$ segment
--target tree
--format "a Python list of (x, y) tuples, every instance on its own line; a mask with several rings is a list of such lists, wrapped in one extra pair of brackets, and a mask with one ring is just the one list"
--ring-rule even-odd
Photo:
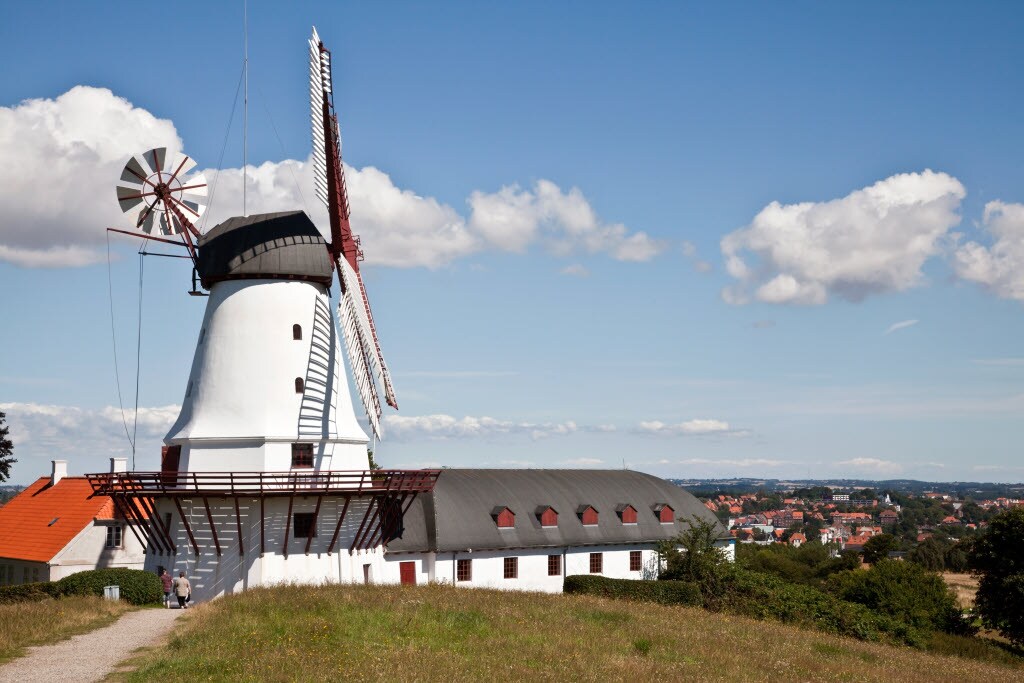
[(928, 538), (917, 546), (908, 554), (907, 559), (910, 561), (920, 565), (930, 571), (942, 571), (945, 566), (945, 557), (947, 549), (947, 544), (935, 538)]
[(379, 464), (375, 461), (374, 456), (374, 450), (368, 450), (368, 466), (370, 470), (380, 470), (381, 468)]
[(985, 625), (998, 631), (1017, 646), (1024, 645), (1024, 508), (1018, 507), (999, 514), (992, 519), (987, 530), (973, 541), (968, 551), (968, 567), (981, 578), (976, 596), (976, 608)]
[(929, 571), (914, 563), (883, 559), (866, 571), (854, 570), (833, 575), (828, 581), (829, 591), (841, 599), (865, 605), (873, 610), (900, 620), (916, 628), (926, 630), (940, 630), (951, 633), (967, 633), (970, 629), (957, 606), (955, 597), (940, 575)]
[(697, 584), (706, 598), (720, 594), (725, 573), (728, 569), (729, 562), (716, 545), (720, 529), (718, 525), (693, 515), (689, 522), (689, 528), (674, 539), (663, 543), (659, 548), (659, 554), (665, 562), (666, 569), (659, 578), (689, 581)]
[(899, 545), (898, 539), (894, 536), (890, 534), (882, 534), (871, 537), (864, 545), (863, 550), (864, 561), (873, 564), (887, 558), (889, 552), (898, 549)]
[(13, 442), (8, 437), (9, 429), (5, 423), (6, 414), (0, 410), (0, 481), (6, 481), (10, 475), (10, 467), (18, 461), (13, 458)]

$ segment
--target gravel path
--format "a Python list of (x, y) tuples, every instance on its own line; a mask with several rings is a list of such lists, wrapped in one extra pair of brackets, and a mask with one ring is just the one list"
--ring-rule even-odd
[(0, 681), (27, 683), (59, 681), (89, 682), (100, 681), (115, 669), (118, 663), (130, 656), (136, 649), (157, 643), (170, 632), (174, 621), (185, 612), (177, 609), (143, 609), (127, 613), (109, 626), (50, 645), (28, 647), (26, 655), (0, 666)]

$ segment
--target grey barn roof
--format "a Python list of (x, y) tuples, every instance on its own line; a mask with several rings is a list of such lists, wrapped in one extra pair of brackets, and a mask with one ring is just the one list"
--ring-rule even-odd
[(302, 210), (230, 218), (219, 224), (201, 237), (198, 243), (197, 269), (205, 287), (224, 280), (239, 279), (277, 278), (307, 280), (330, 286), (333, 276), (332, 265), (325, 241), (314, 224)]
[[(672, 538), (687, 528), (687, 522), (693, 515), (718, 525), (721, 539), (730, 537), (711, 512), (687, 491), (651, 475), (627, 470), (548, 470), (444, 469), (437, 480), (433, 492), (419, 495), (405, 514), (402, 536), (387, 542), (388, 552), (442, 552), (642, 543), (654, 543)], [(515, 528), (497, 528), (494, 513), (506, 506), (515, 514)], [(541, 527), (539, 513), (549, 505), (558, 512), (557, 528)], [(584, 526), (576, 511), (591, 505), (598, 511), (598, 525)], [(637, 509), (637, 524), (624, 525), (618, 513), (627, 503)], [(662, 525), (655, 510), (665, 503), (673, 508), (676, 522)]]

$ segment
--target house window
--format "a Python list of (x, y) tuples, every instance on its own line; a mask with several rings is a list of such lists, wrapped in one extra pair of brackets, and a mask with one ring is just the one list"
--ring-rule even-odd
[(630, 551), (629, 564), (629, 570), (632, 571), (637, 572), (642, 570), (642, 551)]
[(108, 548), (118, 548), (122, 547), (122, 527), (119, 525), (115, 525), (106, 527), (106, 541), (105, 546)]
[(313, 443), (292, 443), (291, 468), (312, 468), (314, 464), (313, 459)]
[(32, 570), (32, 582), (34, 583), (39, 582), (39, 570), (37, 567), (33, 567)]
[(472, 581), (472, 559), (457, 559), (456, 577), (457, 581)]
[(293, 340), (302, 340), (302, 329), (300, 324), (294, 324), (292, 330), (293, 336)]
[(670, 506), (666, 505), (660, 508), (658, 513), (660, 522), (663, 524), (674, 523), (674, 510)]
[(492, 513), (495, 517), (496, 523), (498, 528), (513, 528), (515, 525), (515, 515), (509, 508), (505, 507), (496, 508)]
[(315, 517), (314, 513), (294, 513), (293, 518), (293, 529), (295, 538), (310, 538), (316, 536)]
[(504, 579), (514, 579), (518, 578), (518, 557), (506, 557), (504, 560)]
[(294, 383), (295, 389), (295, 393), (300, 394), (304, 393), (304, 380), (300, 377), (296, 377)]
[(553, 508), (547, 507), (542, 512), (540, 516), (541, 527), (557, 527), (557, 522), (558, 514)]
[(561, 555), (548, 555), (548, 576), (561, 576)]
[(580, 511), (580, 516), (583, 526), (596, 526), (598, 523), (598, 513), (593, 507), (588, 505), (589, 506), (582, 507)]
[(591, 574), (598, 574), (602, 573), (603, 567), (603, 553), (590, 553), (589, 558), (589, 569)]
[(621, 520), (623, 524), (637, 524), (637, 511), (632, 505), (626, 505), (621, 511)]

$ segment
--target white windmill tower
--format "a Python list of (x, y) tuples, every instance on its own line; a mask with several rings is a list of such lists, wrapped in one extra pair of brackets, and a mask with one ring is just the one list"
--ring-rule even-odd
[[(169, 163), (164, 149), (155, 149), (127, 163), (116, 194), (123, 210), (145, 231), (183, 237), (183, 242), (154, 237), (187, 247), (208, 298), (180, 415), (165, 438), (161, 472), (93, 475), (97, 492), (112, 495), (124, 514), (137, 521), (149, 544), (151, 567), (188, 565), (198, 597), (210, 597), (253, 585), (280, 581), (369, 580), (383, 543), (400, 531), (402, 514), (418, 492), (431, 489), (437, 471), (368, 471), (367, 436), (357, 421), (350, 396), (329, 295), (336, 271), (340, 293), (338, 316), (354, 380), (374, 435), (380, 437), (380, 382), (386, 402), (397, 408), (359, 270), (362, 251), (351, 231), (338, 125), (333, 105), (329, 53), (314, 30), (310, 41), (312, 117), (316, 194), (328, 207), (332, 239), (327, 243), (305, 212), (295, 211), (230, 218), (202, 235), (192, 222), (201, 215), (205, 180), (182, 177), (195, 163), (181, 154)], [(228, 551), (237, 551), (236, 562), (223, 559)], [(348, 546), (347, 562), (337, 552)]]

